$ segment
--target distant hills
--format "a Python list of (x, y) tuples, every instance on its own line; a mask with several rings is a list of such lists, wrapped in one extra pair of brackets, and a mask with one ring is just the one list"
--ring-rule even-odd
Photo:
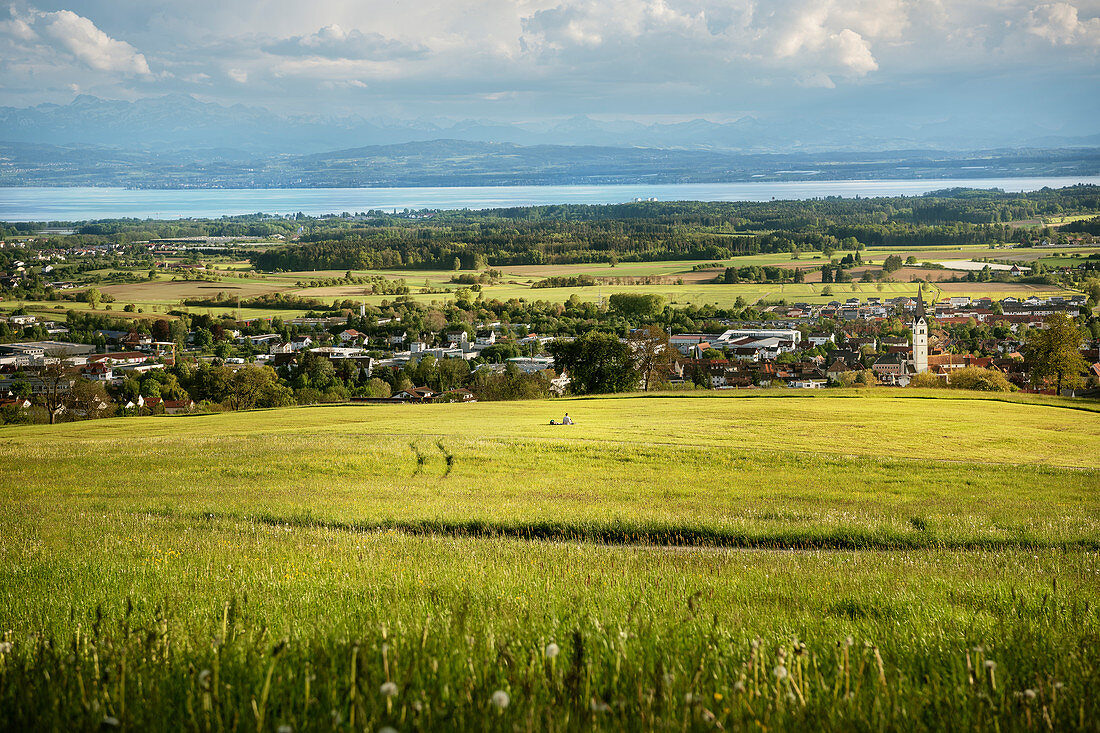
[(944, 122), (906, 127), (885, 138), (868, 122), (866, 129), (824, 121), (744, 118), (724, 123), (696, 120), (666, 124), (595, 120), (587, 117), (534, 123), (505, 123), (486, 121), (399, 121), (352, 116), (332, 117), (274, 113), (260, 108), (206, 103), (184, 94), (129, 101), (107, 100), (85, 95), (66, 105), (46, 104), (28, 108), (0, 108), (0, 185), (75, 185), (149, 187), (302, 187), (715, 182), (719, 181), (881, 178), (945, 178), (1099, 174), (1100, 136), (1054, 137), (1041, 130), (1003, 132), (999, 146), (981, 145)]
[(628, 120), (606, 121), (583, 116), (538, 122), (507, 123), (481, 120), (393, 120), (356, 115), (334, 116), (310, 115), (295, 110), (275, 111), (242, 105), (224, 106), (177, 94), (129, 101), (106, 100), (83, 94), (67, 105), (45, 104), (27, 108), (0, 107), (0, 140), (8, 142), (103, 146), (155, 150), (214, 149), (273, 154), (287, 153), (304, 154), (346, 148), (448, 139), (521, 145), (576, 145), (710, 150), (743, 153), (774, 153), (916, 149), (965, 150), (1011, 147), (1084, 147), (1100, 145), (1100, 135), (1060, 137), (1040, 128), (1017, 128), (1004, 122), (936, 120), (932, 122), (838, 121), (807, 115), (762, 119), (752, 116), (721, 123), (698, 119), (681, 122), (645, 124)]
[(476, 186), (642, 183), (709, 183), (713, 182), (931, 178), (935, 179), (1100, 175), (1100, 148), (983, 151), (971, 153), (946, 153), (923, 151), (751, 154), (703, 150), (544, 145), (525, 146), (455, 140), (436, 140), (388, 145), (369, 146), (305, 155), (250, 155), (236, 151), (205, 151), (151, 152), (82, 145), (61, 146), (29, 143), (0, 143), (0, 186), (116, 186), (138, 188), (242, 188)]

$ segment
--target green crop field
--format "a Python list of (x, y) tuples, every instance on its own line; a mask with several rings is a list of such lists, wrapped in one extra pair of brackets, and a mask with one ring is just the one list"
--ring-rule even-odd
[[(1100, 704), (1100, 409), (1077, 400), (905, 390), (834, 391), (813, 396), (784, 391), (714, 395), (678, 394), (458, 405), (336, 406), (4, 428), (0, 435), (0, 729), (397, 730), (717, 729), (1095, 729)], [(567, 410), (577, 425), (549, 426)]]

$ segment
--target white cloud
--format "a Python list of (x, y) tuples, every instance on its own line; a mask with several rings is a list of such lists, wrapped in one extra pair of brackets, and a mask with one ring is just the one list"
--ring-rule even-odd
[(67, 10), (37, 14), (36, 28), (41, 26), (41, 37), (50, 41), (94, 69), (102, 71), (114, 71), (126, 74), (145, 75), (151, 74), (146, 58), (128, 43), (111, 38), (101, 30), (89, 19)]
[(232, 68), (227, 70), (226, 75), (233, 81), (240, 84), (248, 83), (248, 72), (245, 70), (237, 68)]
[(296, 36), (268, 44), (264, 49), (277, 55), (313, 55), (332, 58), (365, 59), (383, 60), (388, 59), (410, 59), (423, 56), (427, 51), (423, 46), (406, 44), (372, 32), (363, 33), (357, 29), (346, 30), (336, 23), (321, 27), (316, 33), (306, 36)]
[(1080, 20), (1078, 8), (1068, 3), (1063, 2), (1041, 5), (1029, 13), (1027, 21), (1028, 32), (1046, 40), (1055, 45), (1069, 45), (1100, 46), (1100, 18), (1095, 17), (1087, 20)]

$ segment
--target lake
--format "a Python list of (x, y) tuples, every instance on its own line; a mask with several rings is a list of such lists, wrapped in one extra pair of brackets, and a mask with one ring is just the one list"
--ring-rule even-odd
[(1079, 183), (1100, 184), (1100, 176), (1077, 177), (846, 181), (750, 182), (702, 184), (451, 187), (331, 189), (161, 189), (7, 187), (0, 189), (0, 221), (76, 221), (124, 217), (165, 219), (218, 217), (253, 213), (282, 214), (301, 212), (312, 215), (372, 210), (473, 209), (555, 204), (605, 204), (629, 202), (636, 199), (718, 201), (765, 201), (773, 199), (806, 199), (833, 196), (852, 197), (913, 196), (944, 188), (997, 188), (1012, 192), (1062, 187)]

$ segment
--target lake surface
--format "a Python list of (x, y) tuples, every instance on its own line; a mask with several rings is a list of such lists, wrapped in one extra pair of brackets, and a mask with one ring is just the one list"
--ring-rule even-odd
[(0, 189), (0, 221), (77, 221), (123, 217), (167, 219), (216, 217), (254, 213), (281, 214), (300, 212), (310, 215), (352, 213), (370, 210), (473, 209), (555, 204), (606, 204), (630, 202), (636, 199), (716, 201), (765, 201), (773, 199), (806, 199), (833, 196), (851, 197), (912, 196), (946, 188), (996, 188), (1014, 192), (1063, 187), (1081, 183), (1100, 184), (1100, 176), (1077, 177), (839, 181), (753, 182), (703, 184), (452, 187), (329, 189), (160, 189), (7, 187)]

